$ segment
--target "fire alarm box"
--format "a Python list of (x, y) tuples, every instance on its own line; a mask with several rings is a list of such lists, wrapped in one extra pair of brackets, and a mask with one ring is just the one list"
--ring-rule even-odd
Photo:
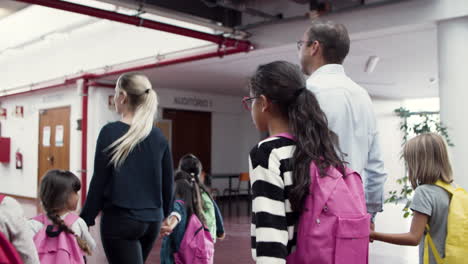
[(10, 161), (10, 156), (11, 140), (10, 138), (0, 137), (0, 163), (9, 163)]
[(5, 108), (1, 108), (0, 106), (0, 120), (6, 120), (7, 118), (7, 109)]
[(23, 169), (23, 156), (22, 154), (18, 149), (15, 155), (16, 170), (17, 169)]

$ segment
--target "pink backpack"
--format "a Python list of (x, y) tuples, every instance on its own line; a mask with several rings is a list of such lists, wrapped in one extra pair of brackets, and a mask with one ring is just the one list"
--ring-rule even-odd
[[(287, 259), (288, 264), (318, 263), (323, 264), (368, 264), (369, 239), (370, 231), (370, 216), (367, 212), (364, 190), (362, 180), (359, 174), (347, 168), (345, 175), (334, 168), (328, 168), (326, 177), (321, 177), (315, 163), (311, 163), (310, 170), (311, 184), (309, 188), (311, 193), (305, 198), (304, 209), (300, 217), (297, 232), (297, 243), (296, 250), (289, 255)], [(280, 135), (294, 140), (292, 136), (287, 134)]]
[[(6, 237), (4, 234), (0, 232), (0, 264), (22, 264), (23, 262), (15, 247), (12, 244)], [(5, 197), (5, 195), (0, 195), (0, 205)]]
[(174, 253), (174, 259), (176, 264), (213, 264), (214, 248), (214, 244), (213, 240), (209, 231), (202, 223), (194, 213), (190, 218), (185, 231), (184, 236), (181, 242), (178, 252)]
[[(49, 230), (56, 233), (56, 236), (47, 236), (47, 228), (51, 229), (53, 225), (46, 215), (42, 214), (32, 218), (35, 220), (41, 222), (44, 226), (34, 237), (34, 242), (38, 251), (39, 257), (41, 264), (84, 264), (84, 253), (80, 248), (76, 239), (75, 236), (64, 231), (57, 231)], [(69, 213), (64, 220), (65, 224), (70, 227), (80, 217), (73, 213)]]

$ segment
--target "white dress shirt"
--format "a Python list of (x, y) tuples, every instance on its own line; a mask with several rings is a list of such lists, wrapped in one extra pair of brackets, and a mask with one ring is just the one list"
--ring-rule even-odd
[(370, 97), (367, 92), (363, 88), (346, 76), (343, 66), (338, 64), (327, 64), (316, 70), (307, 80), (307, 88), (315, 94), (320, 105), (327, 117), (329, 126), (339, 137), (339, 144), (341, 151), (348, 155), (344, 158), (349, 164), (347, 166), (361, 174), (364, 183), (368, 213), (374, 214), (383, 210), (384, 184), (387, 176), (384, 170), (384, 165), (380, 149), (375, 115)]

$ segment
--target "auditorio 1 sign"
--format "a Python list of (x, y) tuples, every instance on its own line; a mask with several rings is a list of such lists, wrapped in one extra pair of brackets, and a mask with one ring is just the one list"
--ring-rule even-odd
[(206, 108), (212, 108), (212, 106), (213, 104), (211, 99), (205, 99), (194, 97), (174, 97), (174, 104), (178, 105), (191, 106)]

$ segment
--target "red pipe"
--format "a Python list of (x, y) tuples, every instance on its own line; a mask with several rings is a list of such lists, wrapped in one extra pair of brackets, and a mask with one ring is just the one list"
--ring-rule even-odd
[(162, 67), (172, 65), (200, 60), (217, 57), (222, 57), (226, 55), (236, 54), (237, 53), (247, 52), (251, 49), (250, 47), (246, 49), (244, 48), (238, 48), (228, 49), (224, 51), (217, 50), (219, 51), (205, 53), (176, 59), (162, 61), (150, 64), (132, 67), (100, 74), (99, 74), (97, 78), (107, 77), (109, 76), (122, 74), (128, 72), (140, 71), (148, 69)]
[(98, 87), (111, 88), (115, 88), (115, 84), (108, 83), (104, 83), (96, 81), (94, 81), (89, 83), (89, 87), (91, 86)]
[(81, 14), (99, 18), (152, 29), (163, 31), (175, 34), (203, 40), (211, 42), (228, 47), (242, 47), (246, 48), (251, 46), (250, 41), (239, 40), (231, 38), (227, 38), (221, 35), (214, 35), (181, 27), (150, 20), (148, 20), (135, 16), (131, 16), (96, 8), (63, 1), (53, 0), (17, 0), (15, 1), (28, 3), (62, 10)]
[(81, 156), (81, 181), (82, 183), (81, 198), (82, 207), (85, 202), (87, 194), (87, 144), (88, 122), (88, 99), (89, 83), (88, 79), (84, 79), (82, 91), (82, 118), (81, 129), (82, 133)]

